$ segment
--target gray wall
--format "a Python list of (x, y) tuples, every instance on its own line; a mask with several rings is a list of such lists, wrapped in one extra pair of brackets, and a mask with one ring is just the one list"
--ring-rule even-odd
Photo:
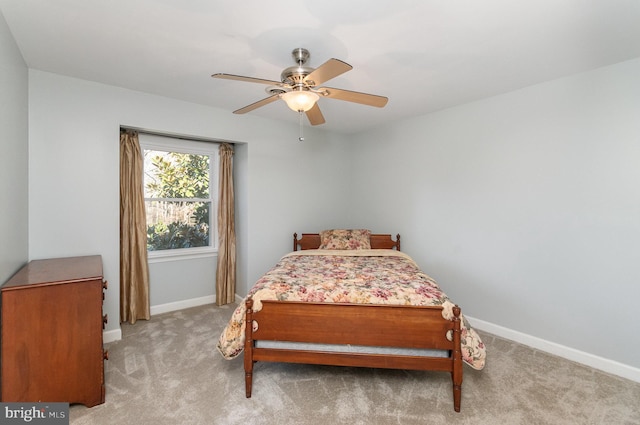
[[(30, 69), (29, 74), (30, 143), (29, 168), (29, 257), (36, 258), (102, 254), (105, 277), (111, 282), (105, 301), (105, 312), (112, 318), (106, 331), (118, 331), (119, 300), (119, 129), (121, 125), (172, 134), (242, 143), (234, 161), (239, 173), (237, 192), (239, 211), (238, 232), (240, 236), (238, 293), (244, 296), (250, 286), (284, 254), (290, 250), (292, 232), (309, 230), (310, 223), (321, 228), (340, 224), (347, 210), (347, 196), (337, 189), (344, 184), (344, 170), (348, 170), (347, 145), (343, 137), (308, 128), (305, 144), (298, 141), (297, 115), (291, 114), (289, 122), (275, 122), (248, 115), (238, 116), (225, 111)], [(181, 269), (202, 267), (201, 263), (173, 262), (154, 265), (151, 284), (151, 298), (159, 303), (207, 296), (214, 294), (215, 280), (212, 275), (208, 293), (194, 293), (174, 287), (160, 294), (153, 281), (158, 275), (181, 276)]]
[(640, 294), (640, 77), (640, 58), (428, 115), (357, 136), (354, 142), (354, 191), (360, 195), (353, 207), (353, 222), (375, 229), (402, 233), (404, 249), (463, 307), (463, 313), (510, 330), (635, 367), (640, 380), (640, 340), (634, 336), (640, 332), (640, 321), (636, 316)]
[(28, 261), (28, 95), (28, 70), (3, 16), (0, 12), (0, 213), (0, 232), (3, 241), (0, 245), (0, 284), (4, 283), (22, 266)]

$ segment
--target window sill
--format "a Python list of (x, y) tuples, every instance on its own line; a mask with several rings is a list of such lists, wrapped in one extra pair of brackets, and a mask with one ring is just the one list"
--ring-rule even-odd
[(179, 249), (155, 251), (148, 251), (148, 264), (156, 263), (196, 259), (205, 258), (212, 258), (216, 256), (218, 252), (217, 249), (211, 248), (189, 248), (185, 249)]

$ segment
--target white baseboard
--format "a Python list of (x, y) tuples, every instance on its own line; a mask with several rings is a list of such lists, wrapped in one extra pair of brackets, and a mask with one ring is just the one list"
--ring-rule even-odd
[(211, 295), (202, 297), (163, 304), (150, 307), (150, 312), (152, 316), (159, 314), (175, 311), (203, 305), (215, 303), (215, 295)]
[(615, 361), (601, 357), (526, 334), (485, 321), (467, 316), (473, 327), (479, 330), (487, 332), (503, 338), (508, 339), (551, 354), (597, 369), (601, 371), (640, 383), (640, 369)]
[(122, 339), (122, 334), (121, 327), (117, 329), (103, 332), (103, 343), (107, 343), (117, 341)]

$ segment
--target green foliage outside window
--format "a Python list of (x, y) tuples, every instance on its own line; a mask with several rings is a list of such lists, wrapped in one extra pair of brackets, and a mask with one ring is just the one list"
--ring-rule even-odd
[(209, 155), (203, 155), (145, 150), (145, 181), (144, 185), (147, 211), (147, 247), (148, 251), (209, 246), (209, 216), (211, 204), (209, 200)]
[(194, 225), (176, 222), (167, 224), (161, 223), (147, 226), (147, 248), (149, 251), (207, 246), (209, 245), (209, 228), (208, 224), (202, 223), (198, 225)]

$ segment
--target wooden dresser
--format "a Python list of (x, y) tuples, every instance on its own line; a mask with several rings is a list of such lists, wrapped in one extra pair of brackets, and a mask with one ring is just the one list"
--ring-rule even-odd
[(103, 279), (101, 255), (64, 258), (31, 261), (0, 288), (0, 326), (1, 331), (0, 348), (0, 400), (4, 402), (60, 402), (79, 403), (90, 407), (105, 402), (104, 371), (104, 359), (108, 358), (107, 352), (103, 350), (103, 329), (108, 317), (102, 315), (102, 305), (107, 284)]

